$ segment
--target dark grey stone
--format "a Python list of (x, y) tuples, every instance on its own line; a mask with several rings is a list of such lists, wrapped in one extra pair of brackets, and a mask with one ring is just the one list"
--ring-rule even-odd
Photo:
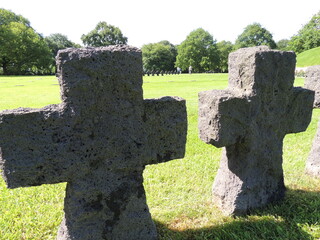
[(317, 66), (312, 66), (307, 68), (305, 78), (305, 82), (304, 87), (311, 90), (315, 91), (314, 108), (320, 108), (320, 65), (315, 65)]
[(318, 123), (318, 127), (316, 135), (313, 141), (312, 147), (306, 163), (306, 173), (312, 176), (316, 177), (320, 177), (320, 120)]
[(140, 50), (127, 46), (112, 46), (100, 48), (70, 49), (58, 51), (57, 64), (62, 103), (57, 105), (50, 105), (40, 109), (28, 109), (22, 108), (0, 112), (0, 164), (3, 176), (9, 188), (33, 186), (63, 182), (67, 182), (66, 194), (64, 208), (65, 215), (59, 230), (57, 239), (62, 240), (139, 239), (157, 239), (157, 232), (147, 207), (142, 174), (145, 166), (184, 157), (187, 128), (187, 121), (185, 100), (175, 97), (143, 100), (142, 83), (142, 59)]
[(266, 47), (253, 47), (239, 50), (229, 55), (229, 87), (225, 90), (212, 90), (199, 93), (199, 133), (202, 140), (217, 147), (225, 146), (218, 172), (213, 185), (213, 194), (215, 200), (225, 214), (245, 214), (251, 209), (258, 208), (283, 198), (285, 191), (282, 164), (282, 151), (283, 139), (286, 134), (304, 131), (311, 120), (314, 92), (306, 89), (293, 87), (295, 62), (295, 53), (270, 50)]

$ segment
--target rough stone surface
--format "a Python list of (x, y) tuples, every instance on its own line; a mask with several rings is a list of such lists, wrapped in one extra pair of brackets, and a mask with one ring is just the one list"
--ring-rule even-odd
[(59, 230), (57, 239), (62, 240), (139, 239), (157, 239), (157, 232), (147, 207), (142, 175), (145, 165), (163, 162), (184, 157), (187, 128), (185, 100), (177, 97), (143, 100), (142, 83), (142, 65), (141, 50), (128, 46), (111, 46), (111, 47), (76, 49), (67, 49), (59, 52), (57, 58), (58, 73), (62, 103), (57, 105), (50, 105), (41, 109), (19, 109), (0, 112), (0, 164), (3, 176), (9, 188), (33, 186), (63, 182), (67, 182), (66, 194), (64, 208), (65, 215)]
[(318, 127), (316, 135), (313, 141), (312, 147), (306, 163), (306, 173), (313, 176), (318, 177), (320, 178), (320, 120), (318, 123)]
[(314, 108), (320, 108), (320, 65), (315, 65), (317, 66), (312, 66), (307, 68), (306, 72), (305, 81), (304, 87), (311, 90), (315, 91)]
[(241, 49), (229, 55), (229, 87), (225, 90), (212, 90), (199, 93), (199, 135), (202, 140), (217, 147), (225, 146), (217, 175), (213, 185), (213, 194), (215, 200), (225, 214), (245, 214), (251, 209), (261, 207), (284, 197), (285, 190), (282, 165), (282, 151), (283, 139), (286, 134), (304, 131), (307, 127), (311, 119), (314, 92), (306, 89), (293, 87), (294, 78), (295, 56), (294, 52), (285, 52), (270, 50), (266, 46)]

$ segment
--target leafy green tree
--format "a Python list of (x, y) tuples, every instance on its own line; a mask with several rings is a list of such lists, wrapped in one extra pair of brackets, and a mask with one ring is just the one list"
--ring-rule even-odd
[(5, 9), (1, 9), (0, 13), (1, 15), (1, 22), (4, 22), (0, 26), (0, 67), (5, 75), (16, 74), (24, 74), (31, 73), (42, 74), (50, 72), (50, 66), (52, 59), (50, 50), (42, 36), (35, 32), (33, 28), (31, 28), (28, 20)]
[(29, 20), (20, 15), (17, 15), (14, 13), (12, 11), (1, 8), (0, 9), (0, 26), (6, 25), (12, 22), (18, 22), (23, 24), (29, 27), (30, 27), (30, 23)]
[(45, 41), (46, 41), (51, 51), (54, 58), (56, 56), (58, 51), (62, 49), (69, 48), (74, 47), (72, 48), (77, 48), (82, 47), (78, 44), (74, 43), (67, 38), (68, 37), (59, 33), (54, 33), (56, 34), (52, 34), (47, 37), (45, 37)]
[(81, 40), (82, 40), (84, 45), (89, 46), (98, 47), (112, 45), (123, 44), (127, 44), (127, 37), (124, 36), (119, 28), (108, 24), (105, 22), (99, 22), (96, 26), (94, 30), (93, 30), (87, 34), (82, 35)]
[(143, 67), (145, 71), (170, 71), (174, 69), (174, 65), (176, 60), (177, 52), (175, 46), (168, 41), (160, 41), (162, 42), (146, 44), (142, 46), (142, 53)]
[(247, 26), (244, 30), (242, 34), (240, 34), (236, 40), (235, 45), (235, 49), (239, 49), (240, 48), (257, 46), (266, 45), (273, 49), (276, 48), (276, 44), (271, 33), (266, 29), (262, 27), (259, 23), (254, 23), (252, 24)]
[(276, 43), (277, 47), (278, 50), (287, 51), (289, 50), (289, 45), (288, 47), (289, 41), (288, 39), (283, 39), (281, 40)]
[(177, 46), (176, 46), (168, 41), (166, 40), (162, 40), (164, 41), (160, 41), (159, 43), (169, 47), (171, 52), (174, 56), (175, 59), (177, 55)]
[(222, 41), (217, 43), (217, 47), (219, 52), (220, 61), (219, 62), (219, 71), (224, 72), (228, 72), (228, 58), (229, 54), (233, 51), (234, 45), (229, 41)]
[(320, 10), (318, 13), (313, 16), (309, 22), (300, 29), (297, 35), (293, 36), (290, 40), (289, 44), (289, 49), (295, 51), (296, 53), (300, 53), (307, 50), (318, 47), (320, 46)]
[(199, 28), (190, 33), (187, 37), (178, 47), (178, 52), (177, 59), (175, 65), (183, 70), (187, 70), (189, 66), (192, 66), (194, 72), (202, 72), (215, 70), (219, 65), (219, 55), (217, 47), (216, 40), (214, 40), (212, 35), (203, 29)]

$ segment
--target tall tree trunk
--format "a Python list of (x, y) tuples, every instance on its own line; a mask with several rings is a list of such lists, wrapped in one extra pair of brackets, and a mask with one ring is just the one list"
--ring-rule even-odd
[(2, 65), (3, 75), (8, 75), (7, 65), (4, 61)]
[(3, 71), (3, 75), (9, 75), (8, 70), (8, 60), (7, 62), (6, 57), (2, 57), (1, 61), (0, 62), (1, 62), (1, 66)]

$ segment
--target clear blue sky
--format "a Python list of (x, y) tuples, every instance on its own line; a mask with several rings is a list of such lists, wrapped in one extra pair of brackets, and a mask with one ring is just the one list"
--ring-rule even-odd
[(226, 40), (234, 42), (238, 35), (242, 33), (245, 27), (251, 23), (258, 22), (272, 33), (275, 41), (290, 37), (297, 33), (300, 28), (310, 20), (313, 15), (320, 11), (320, 0), (306, 0), (302, 1), (286, 0), (269, 0), (265, 1), (257, 0), (197, 0), (193, 1), (187, 0), (93, 0), (86, 1), (72, 0), (56, 0), (52, 1), (38, 0), (0, 0), (0, 8), (8, 9), (27, 18), (35, 30), (45, 36), (55, 33), (60, 33), (65, 35), (74, 42), (81, 44), (81, 35), (90, 32), (99, 21), (105, 21), (110, 24), (119, 27), (128, 40), (128, 44), (140, 47), (144, 44), (158, 42), (162, 40), (167, 40), (174, 44), (180, 44), (192, 30), (201, 27), (210, 33), (218, 41)]

